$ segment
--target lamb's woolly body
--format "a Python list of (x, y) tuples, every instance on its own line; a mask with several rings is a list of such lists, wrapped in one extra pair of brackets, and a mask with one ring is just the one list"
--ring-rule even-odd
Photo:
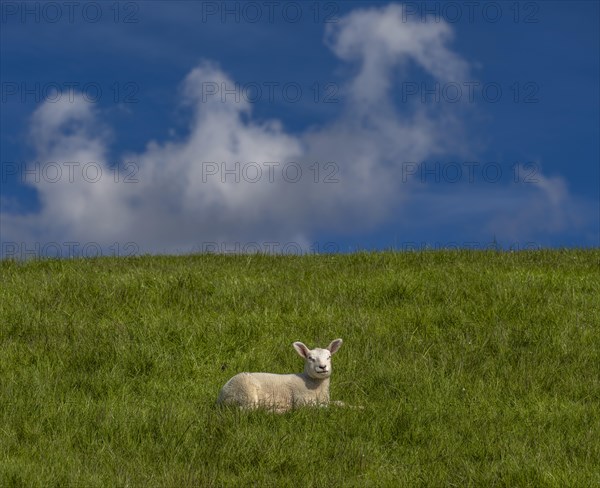
[(342, 343), (342, 339), (336, 339), (325, 349), (316, 348), (310, 351), (302, 342), (294, 342), (293, 347), (305, 361), (304, 373), (298, 374), (246, 373), (240, 373), (231, 378), (222, 388), (219, 394), (217, 404), (232, 405), (250, 409), (261, 407), (271, 409), (278, 412), (283, 412), (297, 406), (310, 405), (326, 405), (330, 403), (329, 392), (331, 369), (331, 356), (338, 350)]
[(322, 380), (315, 380), (303, 374), (240, 373), (231, 378), (223, 387), (219, 395), (218, 402), (222, 404), (237, 405), (249, 408), (255, 408), (259, 407), (272, 408), (278, 411), (309, 404), (327, 404), (329, 400), (329, 378)]

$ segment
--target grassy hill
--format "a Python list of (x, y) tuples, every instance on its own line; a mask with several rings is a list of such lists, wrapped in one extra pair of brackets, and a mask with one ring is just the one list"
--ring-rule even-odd
[[(588, 486), (600, 484), (600, 250), (508, 252), (440, 251), (309, 256), (207, 255), (0, 262), (0, 486), (360, 486)], [(281, 415), (220, 410), (214, 404), (219, 389), (228, 378), (240, 371), (297, 372), (303, 365), (290, 344), (296, 339), (321, 348), (339, 336), (346, 342), (333, 360), (332, 397), (366, 409), (304, 409)]]

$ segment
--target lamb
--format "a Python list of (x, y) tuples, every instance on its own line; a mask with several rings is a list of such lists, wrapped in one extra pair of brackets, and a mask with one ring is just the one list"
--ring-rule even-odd
[(329, 389), (331, 371), (331, 356), (337, 352), (343, 343), (342, 339), (336, 339), (325, 349), (318, 348), (311, 350), (301, 342), (294, 342), (293, 347), (305, 361), (304, 372), (300, 374), (240, 373), (232, 377), (222, 388), (218, 396), (217, 404), (238, 406), (244, 409), (267, 408), (277, 413), (282, 413), (299, 406), (308, 405), (326, 406), (331, 403), (343, 406), (342, 402), (330, 402)]

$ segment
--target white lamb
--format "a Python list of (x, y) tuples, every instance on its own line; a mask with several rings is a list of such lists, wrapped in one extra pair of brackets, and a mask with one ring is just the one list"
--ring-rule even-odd
[[(231, 378), (222, 388), (219, 394), (217, 403), (223, 405), (235, 405), (244, 409), (265, 408), (281, 413), (302, 405), (316, 405), (325, 406), (330, 403), (329, 391), (330, 377), (332, 371), (331, 362), (331, 356), (338, 351), (342, 344), (342, 339), (336, 339), (325, 349), (318, 348), (311, 350), (301, 342), (294, 342), (293, 346), (300, 356), (304, 358), (305, 362), (304, 372), (300, 374), (240, 373)], [(331, 402), (342, 406), (342, 402)]]

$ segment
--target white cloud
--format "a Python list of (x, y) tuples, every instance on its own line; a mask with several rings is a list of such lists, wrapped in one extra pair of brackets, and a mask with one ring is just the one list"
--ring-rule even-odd
[(382, 9), (362, 9), (353, 11), (337, 23), (327, 24), (327, 43), (336, 55), (344, 61), (356, 61), (360, 63), (358, 74), (350, 84), (350, 92), (354, 103), (361, 107), (365, 103), (367, 109), (371, 109), (374, 103), (385, 104), (389, 99), (389, 94), (393, 81), (391, 70), (400, 62), (411, 60), (441, 82), (464, 80), (468, 70), (468, 64), (445, 45), (452, 40), (453, 32), (446, 22), (407, 22), (403, 5), (392, 4)]
[[(207, 243), (228, 243), (228, 250), (252, 241), (297, 242), (306, 247), (317, 231), (367, 231), (390, 218), (402, 202), (411, 198), (411, 185), (401, 183), (400, 161), (419, 161), (464, 143), (459, 136), (461, 127), (445, 113), (431, 113), (424, 107), (412, 107), (409, 113), (398, 113), (391, 101), (395, 69), (411, 61), (438, 81), (463, 80), (468, 74), (468, 63), (447, 47), (453, 33), (446, 23), (403, 22), (401, 5), (354, 11), (326, 31), (326, 43), (342, 61), (356, 64), (357, 72), (345, 88), (349, 101), (340, 118), (327, 125), (297, 134), (288, 133), (277, 120), (259, 123), (252, 118), (252, 105), (243, 100), (222, 102), (218, 97), (203, 98), (203, 83), (235, 84), (217, 64), (206, 62), (191, 70), (181, 86), (181, 100), (193, 110), (187, 137), (160, 143), (150, 141), (143, 152), (125, 154), (121, 161), (137, 164), (136, 183), (124, 183), (125, 170), (115, 174), (108, 161), (111, 134), (101, 123), (97, 110), (78, 96), (74, 102), (45, 103), (34, 112), (31, 124), (31, 139), (40, 162), (95, 162), (103, 176), (95, 183), (86, 182), (78, 170), (74, 182), (64, 178), (54, 184), (43, 179), (34, 185), (40, 195), (41, 209), (38, 214), (2, 214), (4, 239), (19, 242), (97, 242), (105, 249), (113, 243), (136, 242), (140, 252), (185, 252), (205, 247)], [(539, 186), (547, 197), (533, 213), (523, 214), (518, 222), (497, 217), (497, 226), (517, 231), (548, 208), (557, 209), (569, 196), (559, 179), (542, 179)], [(303, 171), (299, 182), (291, 183), (281, 171), (287, 162), (297, 162)], [(207, 174), (223, 161), (231, 171), (239, 161), (242, 179), (236, 183), (232, 174)], [(248, 181), (259, 167), (263, 175), (255, 182)], [(333, 183), (322, 182), (337, 166)], [(318, 184), (314, 180), (314, 162), (320, 171)]]

